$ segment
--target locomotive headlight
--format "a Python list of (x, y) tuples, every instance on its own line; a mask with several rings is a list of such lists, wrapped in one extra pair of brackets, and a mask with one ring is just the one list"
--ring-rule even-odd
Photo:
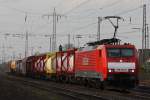
[(110, 70), (109, 68), (109, 72), (112, 72), (111, 68)]
[(131, 69), (128, 71), (134, 73), (136, 71), (133, 69)]
[(113, 69), (109, 69), (108, 72), (110, 72), (110, 73), (115, 71)]
[(133, 69), (130, 71), (133, 73), (136, 71)]

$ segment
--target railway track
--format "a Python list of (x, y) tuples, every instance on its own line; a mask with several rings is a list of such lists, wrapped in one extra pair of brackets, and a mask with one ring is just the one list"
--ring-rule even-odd
[(24, 85), (29, 86), (40, 89), (41, 90), (42, 90), (55, 93), (61, 95), (69, 97), (76, 100), (109, 100), (107, 99), (102, 98), (104, 97), (99, 96), (91, 95), (83, 93), (82, 93), (68, 89), (65, 88), (67, 87), (62, 88), (61, 86), (61, 88), (53, 85), (53, 86), (46, 85), (41, 82), (37, 81), (34, 80), (34, 81), (30, 79), (24, 79), (16, 77), (12, 76), (14, 77), (10, 76), (12, 77), (7, 77), (7, 79), (15, 81), (19, 81), (20, 83)]
[(146, 86), (139, 86), (139, 87), (134, 89), (134, 91), (146, 93), (150, 94), (150, 87)]
[(132, 94), (133, 92), (135, 96), (136, 95), (138, 97), (145, 97), (150, 100), (150, 87), (144, 86), (140, 86), (136, 88), (131, 91)]
[(73, 99), (80, 100), (150, 100), (150, 95), (148, 93), (144, 92), (138, 92), (135, 90), (130, 93), (122, 93), (111, 91), (106, 90), (102, 91), (98, 89), (90, 88), (85, 87), (76, 85), (68, 84), (64, 84), (52, 82), (43, 81), (39, 80), (34, 80), (29, 78), (25, 78), (13, 76), (10, 76), (10, 75), (6, 77), (10, 80), (17, 81), (19, 81), (21, 85), (22, 84), (36, 88), (46, 91), (53, 92), (62, 95), (67, 96)]

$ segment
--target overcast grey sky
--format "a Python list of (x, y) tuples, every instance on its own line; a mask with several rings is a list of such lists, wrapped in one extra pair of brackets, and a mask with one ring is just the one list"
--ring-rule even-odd
[[(141, 5), (144, 3), (149, 4), (150, 0), (92, 0), (0, 0), (0, 40), (1, 38), (0, 47), (1, 47), (0, 51), (0, 55), (2, 55), (3, 48), (2, 50), (3, 44), (5, 47), (5, 52), (9, 58), (14, 53), (18, 56), (20, 52), (24, 56), (24, 35), (26, 29), (30, 33), (29, 42), (29, 53), (30, 55), (33, 47), (33, 52), (39, 51), (40, 52), (47, 52), (49, 49), (49, 38), (44, 36), (47, 35), (52, 34), (52, 17), (49, 18), (49, 20), (45, 17), (41, 17), (45, 14), (52, 14), (55, 7), (58, 14), (62, 14), (68, 17), (63, 17), (58, 21), (57, 26), (57, 44), (63, 44), (67, 43), (67, 34), (71, 34), (71, 41), (77, 45), (77, 40), (73, 41), (73, 35), (82, 34), (84, 38), (80, 39), (81, 45), (82, 45), (89, 41), (93, 41), (96, 39), (97, 27), (97, 17), (99, 16), (103, 17), (113, 15), (118, 15), (124, 18), (126, 21), (120, 21), (120, 28), (118, 32), (117, 36), (125, 42), (130, 42), (134, 44), (139, 48), (141, 48), (141, 30), (133, 30), (132, 28), (136, 27), (141, 28), (142, 26), (142, 10)], [(107, 20), (102, 23), (101, 38), (108, 38), (112, 37), (114, 30), (111, 25)], [(150, 9), (148, 4), (147, 11), (148, 23), (149, 25), (149, 21), (150, 15), (149, 13)], [(22, 34), (22, 36), (17, 37), (13, 37), (12, 34)], [(28, 17), (26, 25), (24, 19), (26, 14)], [(6, 37), (4, 34), (8, 33), (12, 35)], [(130, 17), (132, 18), (132, 22), (130, 24)]]

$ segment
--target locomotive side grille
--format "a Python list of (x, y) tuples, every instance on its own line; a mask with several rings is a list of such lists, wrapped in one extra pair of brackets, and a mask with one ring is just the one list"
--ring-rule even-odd
[(96, 78), (101, 79), (102, 79), (102, 75), (99, 73), (92, 71), (77, 71), (75, 74), (76, 77), (85, 77), (98, 79)]

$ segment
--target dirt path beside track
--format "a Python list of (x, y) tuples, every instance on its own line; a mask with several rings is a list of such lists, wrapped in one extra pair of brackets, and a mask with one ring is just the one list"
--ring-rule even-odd
[(46, 91), (40, 90), (39, 89), (28, 86), (23, 85), (20, 83), (15, 81), (9, 80), (4, 76), (8, 74), (6, 74), (3, 72), (2, 71), (4, 70), (0, 70), (0, 100), (73, 100), (67, 97), (64, 97), (64, 96), (52, 93)]

